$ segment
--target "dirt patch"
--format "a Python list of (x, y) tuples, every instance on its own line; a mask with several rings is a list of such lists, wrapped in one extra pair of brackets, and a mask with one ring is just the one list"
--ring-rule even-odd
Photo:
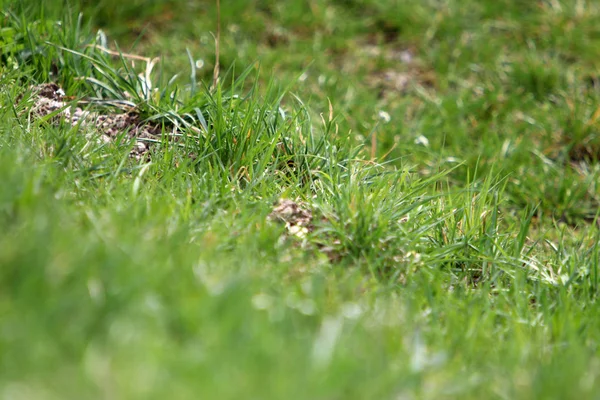
[(371, 75), (369, 83), (378, 89), (380, 97), (384, 97), (392, 93), (398, 93), (402, 94), (407, 91), (414, 79), (409, 73), (396, 71), (389, 69)]
[(308, 205), (302, 202), (298, 202), (287, 199), (280, 199), (271, 212), (268, 217), (269, 221), (274, 221), (285, 224), (286, 228), (286, 234), (300, 238), (304, 238), (308, 233), (314, 231), (313, 218), (313, 214)]
[(436, 83), (435, 74), (423, 67), (422, 63), (417, 57), (413, 49), (400, 47), (396, 47), (384, 44), (376, 44), (368, 42), (361, 46), (361, 52), (363, 57), (380, 59), (386, 67), (374, 67), (367, 75), (367, 84), (378, 91), (380, 98), (386, 98), (391, 96), (404, 94), (416, 85), (427, 87), (435, 87)]
[(589, 164), (596, 162), (600, 159), (600, 141), (594, 136), (590, 135), (590, 136), (580, 141), (569, 146), (568, 155), (570, 161), (577, 163), (584, 162)]
[[(339, 248), (340, 244), (339, 239), (328, 237), (317, 239), (313, 241), (308, 241), (309, 234), (315, 231), (315, 217), (311, 206), (305, 202), (286, 199), (280, 199), (274, 206), (272, 212), (268, 215), (267, 219), (273, 222), (285, 224), (286, 229), (281, 238), (282, 242), (288, 239), (293, 239), (293, 244), (307, 250), (315, 249), (327, 256), (331, 263), (339, 262), (342, 258), (342, 253)], [(322, 224), (327, 224), (329, 220), (323, 216), (320, 220)]]
[(66, 97), (64, 91), (57, 85), (53, 83), (48, 83), (31, 87), (33, 103), (30, 109), (31, 116), (36, 119), (46, 119), (51, 125), (58, 125), (62, 123), (67, 123), (73, 126), (90, 127), (98, 133), (97, 139), (102, 142), (111, 142), (124, 135), (135, 142), (130, 154), (131, 158), (140, 159), (147, 157), (151, 143), (145, 139), (156, 139), (160, 137), (161, 128), (156, 125), (144, 123), (136, 113), (130, 112), (101, 113), (84, 110), (80, 107), (73, 107)]

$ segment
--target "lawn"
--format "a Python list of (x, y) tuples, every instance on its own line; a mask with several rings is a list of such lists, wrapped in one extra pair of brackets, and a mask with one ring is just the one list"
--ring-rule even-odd
[[(0, 368), (0, 399), (454, 399), (597, 399), (600, 392), (600, 313), (598, 309), (600, 249), (600, 5), (597, 1), (423, 0), (223, 0), (219, 20), (215, 0), (56, 1), (0, 0)], [(220, 68), (215, 77), (216, 35)]]

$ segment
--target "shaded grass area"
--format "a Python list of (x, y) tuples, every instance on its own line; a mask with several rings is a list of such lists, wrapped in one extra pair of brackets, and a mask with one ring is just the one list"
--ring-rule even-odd
[[(595, 309), (598, 278), (596, 115), (594, 3), (568, 1), (525, 5), (513, 2), (427, 2), (315, 1), (303, 2), (235, 1), (223, 6), (222, 85), (210, 90), (214, 9), (211, 2), (154, 2), (151, 7), (108, 1), (64, 9), (46, 7), (43, 15), (14, 1), (3, 16), (0, 109), (0, 301), (1, 393), (6, 398), (187, 397), (228, 398), (594, 398), (598, 385), (598, 319)], [(131, 142), (125, 135), (107, 143), (95, 140), (93, 128), (38, 118), (28, 111), (35, 100), (30, 84), (57, 81), (72, 101), (83, 99), (90, 109), (112, 112), (123, 108), (162, 127), (146, 160), (130, 159)], [(300, 199), (310, 205), (316, 229), (299, 238), (266, 218), (278, 198)], [(151, 73), (145, 69), (151, 62), (112, 55), (93, 45), (166, 59)], [(111, 34), (127, 47), (115, 47)], [(245, 68), (259, 59), (260, 69)]]

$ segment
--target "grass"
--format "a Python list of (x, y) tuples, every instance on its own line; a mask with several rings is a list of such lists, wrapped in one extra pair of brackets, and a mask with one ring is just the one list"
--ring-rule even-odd
[[(22, 0), (3, 3), (0, 63), (0, 392), (1, 398), (288, 398), (308, 399), (435, 398), (597, 398), (600, 320), (596, 311), (600, 231), (598, 223), (599, 177), (598, 6), (593, 2), (563, 0), (534, 3), (491, 1), (231, 1), (221, 4), (221, 83), (212, 89), (216, 11), (213, 2), (156, 1), (150, 6), (108, 0), (44, 6)], [(146, 158), (129, 157), (134, 143), (125, 131), (105, 143), (93, 126), (35, 117), (33, 84), (58, 82), (71, 102), (82, 100), (89, 111), (112, 114), (126, 110), (160, 129)], [(299, 236), (267, 218), (280, 198), (294, 199), (313, 214), (311, 228)]]

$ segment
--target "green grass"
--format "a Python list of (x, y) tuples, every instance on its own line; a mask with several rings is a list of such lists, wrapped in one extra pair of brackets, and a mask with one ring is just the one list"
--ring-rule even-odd
[[(297, 399), (410, 399), (415, 398), (594, 399), (600, 388), (600, 319), (596, 309), (598, 296), (600, 171), (599, 6), (594, 1), (396, 1), (392, 0), (230, 1), (222, 3), (221, 80), (212, 87), (216, 10), (212, 1), (76, 2), (44, 6), (23, 0), (2, 3), (0, 38), (0, 399), (120, 398)], [(31, 85), (58, 82), (71, 100), (86, 99), (91, 110), (110, 114), (117, 102), (163, 130), (146, 159), (128, 157), (133, 144), (125, 135), (107, 143), (95, 140), (96, 130), (86, 125), (54, 124), (29, 112), (35, 99)], [(280, 197), (302, 201), (314, 214), (314, 229), (297, 238), (267, 217)], [(145, 76), (145, 61), (131, 62), (127, 54), (162, 58)], [(114, 57), (93, 44), (126, 54)]]

